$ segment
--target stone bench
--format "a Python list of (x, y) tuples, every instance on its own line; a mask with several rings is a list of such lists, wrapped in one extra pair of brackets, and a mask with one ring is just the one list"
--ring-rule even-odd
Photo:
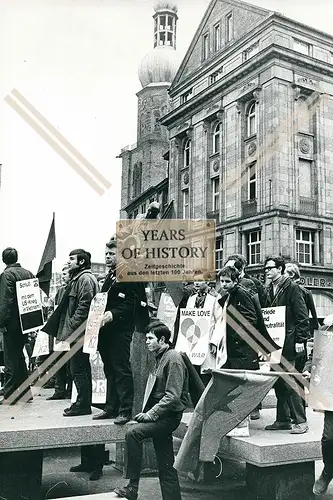
[[(115, 443), (124, 441), (126, 430), (129, 425), (123, 426), (115, 425), (112, 420), (98, 421), (92, 421), (92, 415), (76, 417), (63, 417), (62, 413), (69, 401), (45, 401), (45, 392), (48, 396), (50, 392), (42, 391), (43, 396), (37, 396), (31, 404), (26, 404), (22, 407), (0, 405), (0, 493), (3, 498), (25, 498), (31, 500), (40, 500), (41, 491), (43, 456), (43, 450), (50, 449), (76, 447), (93, 444)], [(93, 414), (100, 411), (93, 409)]]
[(60, 500), (108, 500), (119, 499), (119, 495), (118, 497), (115, 493), (109, 492), (107, 493), (102, 493), (87, 495), (75, 496), (74, 498), (73, 496), (69, 497), (62, 497), (62, 499)]
[(310, 429), (308, 433), (299, 435), (293, 435), (288, 431), (265, 431), (264, 427), (275, 420), (275, 410), (271, 409), (261, 410), (261, 419), (257, 421), (252, 421), (250, 427), (250, 437), (226, 437), (222, 439), (218, 455), (226, 459), (242, 461), (246, 461), (246, 483), (257, 500), (303, 500), (309, 498), (315, 478), (315, 461), (321, 459), (321, 447), (320, 443), (323, 426), (323, 415), (309, 409), (307, 413)]

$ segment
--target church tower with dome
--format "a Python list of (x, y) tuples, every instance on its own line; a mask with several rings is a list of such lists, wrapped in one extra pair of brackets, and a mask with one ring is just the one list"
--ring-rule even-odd
[(154, 12), (153, 48), (143, 59), (138, 68), (138, 75), (142, 88), (137, 94), (138, 100), (137, 131), (137, 144), (123, 148), (120, 155), (122, 160), (121, 218), (134, 218), (138, 215), (144, 213), (151, 201), (158, 201), (161, 206), (161, 213), (166, 208), (168, 201), (168, 138), (167, 129), (160, 124), (160, 118), (170, 110), (170, 102), (168, 90), (177, 71), (180, 62), (176, 51), (177, 23), (178, 18), (177, 14), (178, 8), (174, 2), (162, 0), (154, 4)]

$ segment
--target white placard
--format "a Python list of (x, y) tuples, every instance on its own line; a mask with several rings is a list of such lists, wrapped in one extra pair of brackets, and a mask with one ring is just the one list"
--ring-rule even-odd
[[(92, 404), (103, 404), (106, 402), (106, 398), (107, 382), (104, 373), (103, 363), (100, 356), (99, 352), (90, 355), (90, 359), (92, 379)], [(77, 397), (77, 391), (74, 383), (73, 382), (72, 397), (71, 402), (74, 403)]]
[(69, 351), (70, 349), (70, 343), (65, 341), (58, 341), (55, 337), (54, 342), (53, 351), (60, 352)]
[(286, 315), (286, 306), (278, 306), (276, 307), (271, 307), (262, 309), (263, 318), (268, 332), (271, 337), (277, 345), (278, 345), (282, 348), (271, 353), (269, 359), (270, 364), (276, 364), (280, 363), (282, 351), (285, 339)]
[(170, 330), (171, 334), (171, 342), (173, 338), (174, 329), (174, 325), (177, 313), (177, 309), (170, 295), (170, 294), (164, 292), (161, 294), (157, 314), (157, 318), (161, 320)]
[(25, 334), (34, 331), (44, 325), (44, 321), (39, 284), (37, 277), (32, 279), (24, 280), (16, 282), (16, 289), (18, 306), (22, 331)]
[(202, 365), (207, 355), (209, 346), (209, 340), (208, 336), (211, 316), (211, 310), (203, 308), (195, 308), (191, 309), (180, 309), (180, 320), (178, 337), (175, 349), (179, 352), (186, 352), (193, 365)]
[(84, 341), (83, 352), (87, 353), (92, 354), (96, 353), (97, 349), (99, 332), (105, 309), (107, 303), (108, 293), (106, 292), (101, 292), (96, 294), (91, 303), (89, 313), (87, 320), (87, 324), (86, 328)]
[(49, 335), (41, 330), (37, 333), (37, 335), (36, 340), (34, 346), (32, 357), (35, 357), (47, 355), (50, 353), (49, 346)]

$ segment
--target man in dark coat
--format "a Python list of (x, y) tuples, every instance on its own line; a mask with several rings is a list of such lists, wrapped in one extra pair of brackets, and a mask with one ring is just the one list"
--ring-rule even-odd
[[(299, 268), (296, 263), (288, 262), (286, 264), (286, 271), (285, 271), (294, 282), (297, 283), (301, 291), (308, 311), (312, 317), (309, 321), (309, 339), (313, 331), (319, 329), (319, 324), (315, 306), (312, 293), (309, 289), (305, 288), (300, 282), (300, 272)], [(301, 353), (297, 354), (295, 367), (297, 371), (302, 372), (307, 361), (307, 357), (306, 342), (305, 344), (305, 349)]]
[[(4, 332), (4, 358), (6, 373), (6, 382), (3, 389), (4, 400), (8, 399), (20, 386), (28, 377), (28, 372), (23, 352), (23, 350), (26, 339), (22, 333), (16, 291), (16, 282), (28, 279), (34, 278), (34, 275), (29, 271), (25, 269), (17, 262), (18, 258), (17, 250), (13, 248), (6, 248), (2, 253), (2, 260), (7, 265), (0, 278), (0, 327)], [(28, 399), (32, 401), (32, 395), (29, 387), (28, 390)], [(20, 397), (24, 396), (21, 393)]]
[(125, 437), (127, 448), (125, 468), (125, 477), (130, 480), (127, 486), (115, 489), (114, 492), (121, 498), (125, 498), (129, 500), (137, 500), (143, 453), (143, 442), (152, 437), (155, 450), (159, 473), (159, 477), (163, 500), (182, 500), (177, 472), (174, 468), (174, 455), (172, 433), (180, 424), (183, 412), (189, 404), (188, 394), (189, 390), (189, 377), (187, 369), (181, 354), (170, 348), (170, 331), (167, 326), (155, 320), (151, 325), (146, 336), (146, 343), (150, 352), (154, 353), (156, 359), (154, 371), (150, 374), (147, 382), (142, 412), (133, 417), (138, 423), (130, 426)]
[(143, 283), (129, 282), (118, 282), (115, 275), (116, 267), (116, 240), (112, 238), (106, 246), (105, 255), (105, 261), (109, 271), (101, 290), (103, 292), (107, 292), (108, 296), (106, 308), (99, 334), (98, 348), (104, 365), (104, 370), (107, 381), (107, 392), (104, 410), (92, 418), (96, 420), (115, 418), (114, 424), (126, 424), (132, 417), (132, 408), (134, 395), (132, 371), (130, 361), (130, 347), (136, 323), (141, 319), (145, 330), (149, 317), (147, 300)]
[[(47, 400), (55, 400), (70, 399), (72, 391), (72, 381), (70, 373), (70, 360), (64, 364), (64, 365), (60, 367), (55, 376), (54, 386), (55, 390), (54, 394), (47, 398)], [(54, 298), (54, 305), (53, 309), (56, 309), (59, 305), (66, 291), (67, 286), (70, 281), (70, 277), (68, 265), (63, 267), (61, 275), (61, 285), (56, 294)]]
[[(308, 313), (302, 293), (298, 285), (291, 280), (285, 273), (285, 260), (281, 257), (268, 257), (265, 262), (265, 272), (271, 283), (268, 285), (266, 307), (286, 306), (286, 332), (285, 339), (282, 351), (282, 355), (291, 365), (295, 366), (296, 354), (305, 350), (304, 345), (309, 337)], [(308, 430), (305, 408), (302, 401), (301, 389), (295, 381), (291, 381), (292, 388), (285, 379), (281, 378), (275, 383), (275, 389), (277, 400), (277, 411), (276, 420), (273, 424), (266, 426), (266, 430), (272, 430), (291, 429), (291, 433), (296, 434), (301, 434), (307, 432)], [(293, 421), (291, 425), (290, 415)]]
[[(99, 289), (97, 281), (91, 271), (91, 254), (83, 249), (76, 249), (69, 253), (69, 272), (71, 280), (58, 307), (43, 328), (44, 331), (54, 336), (60, 341), (68, 341), (72, 334), (78, 330), (88, 317), (91, 302)], [(83, 352), (82, 346), (70, 359), (70, 367), (71, 375), (77, 391), (77, 397), (76, 402), (69, 407), (65, 409), (63, 415), (67, 417), (91, 414), (92, 390), (91, 370), (89, 354)], [(71, 343), (71, 348), (81, 339), (84, 334), (84, 329), (76, 341)]]
[[(239, 331), (233, 327), (227, 319), (231, 305), (241, 315), (244, 321), (256, 329), (258, 322), (258, 313), (253, 301), (253, 299), (249, 291), (244, 288), (239, 284), (240, 278), (240, 272), (234, 267), (230, 266), (226, 266), (219, 272), (218, 277), (221, 287), (221, 296), (216, 299), (216, 305), (213, 311), (212, 322), (216, 321), (211, 335), (210, 343), (210, 347), (212, 354), (216, 354), (223, 335), (226, 335), (227, 355), (225, 364), (216, 368), (225, 368), (255, 370), (259, 368), (258, 352), (240, 335), (243, 330), (241, 322)], [(223, 321), (225, 325), (225, 332), (223, 326)]]

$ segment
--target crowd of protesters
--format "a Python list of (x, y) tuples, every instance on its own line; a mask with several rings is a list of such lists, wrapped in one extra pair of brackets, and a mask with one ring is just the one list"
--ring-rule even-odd
[[(116, 279), (116, 240), (112, 239), (106, 244), (105, 261), (109, 272), (99, 283), (91, 271), (91, 254), (82, 248), (70, 251), (68, 262), (62, 270), (62, 285), (54, 299), (53, 312), (49, 316), (42, 330), (58, 341), (69, 342), (74, 354), (56, 371), (53, 394), (48, 400), (69, 399), (73, 382), (77, 391), (76, 401), (62, 411), (65, 418), (92, 414), (92, 384), (89, 354), (83, 352), (82, 341), (91, 302), (99, 291), (107, 293), (107, 303), (99, 334), (98, 347), (103, 363), (107, 386), (106, 401), (101, 412), (93, 416), (94, 420), (112, 419), (116, 425), (124, 425), (134, 418), (137, 424), (126, 433), (127, 455), (126, 475), (130, 480), (127, 486), (114, 490), (119, 497), (137, 500), (142, 458), (142, 442), (148, 438), (153, 438), (159, 471), (163, 500), (181, 499), (177, 474), (173, 466), (172, 432), (179, 425), (183, 412), (188, 405), (189, 373), (182, 356), (173, 349), (177, 339), (179, 323), (179, 311), (175, 323), (172, 345), (170, 330), (157, 319), (152, 324), (144, 284), (135, 282), (121, 283)], [(208, 369), (229, 368), (258, 370), (262, 352), (267, 356), (279, 348), (267, 333), (261, 309), (265, 307), (286, 306), (286, 333), (281, 357), (299, 371), (308, 370), (306, 345), (314, 329), (319, 328), (312, 293), (301, 285), (299, 269), (295, 263), (286, 263), (281, 256), (268, 257), (264, 263), (265, 283), (247, 274), (245, 257), (236, 254), (228, 257), (224, 267), (218, 273), (216, 283), (197, 283), (184, 285), (184, 295), (179, 307), (208, 308), (212, 311), (206, 360), (198, 372), (206, 386), (210, 377)], [(32, 273), (19, 265), (17, 250), (8, 247), (1, 255), (6, 267), (0, 278), (0, 328), (3, 332), (5, 375), (5, 383), (2, 390), (3, 402), (16, 403), (15, 393), (29, 375), (23, 351), (25, 340), (21, 330), (15, 287), (15, 282), (33, 277)], [(266, 427), (267, 431), (288, 430), (295, 435), (308, 432), (304, 395), (298, 384), (292, 385), (279, 378), (275, 385), (277, 404), (275, 421)], [(130, 358), (130, 347), (134, 329), (146, 333), (147, 348), (156, 355), (155, 371), (148, 380), (142, 413), (133, 416), (133, 379)], [(103, 448), (81, 447), (81, 465), (72, 467), (73, 471), (96, 472), (92, 480), (101, 477)], [(257, 332), (250, 341), (241, 334), (244, 323)], [(33, 401), (31, 389), (26, 387), (27, 401)], [(251, 415), (252, 419), (260, 418), (259, 406)], [(326, 484), (331, 480), (331, 473), (325, 472)]]

